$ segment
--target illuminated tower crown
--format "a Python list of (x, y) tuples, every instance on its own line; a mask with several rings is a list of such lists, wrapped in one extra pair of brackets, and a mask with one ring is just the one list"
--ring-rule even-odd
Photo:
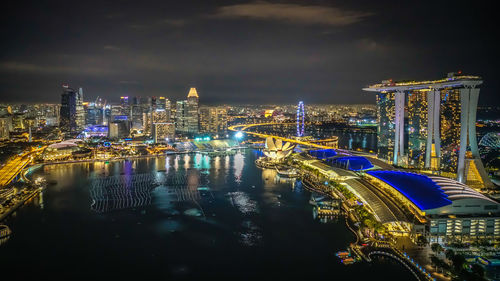
[(196, 88), (192, 87), (192, 89), (191, 87), (188, 94), (188, 98), (192, 97), (199, 98), (198, 94), (197, 93)]

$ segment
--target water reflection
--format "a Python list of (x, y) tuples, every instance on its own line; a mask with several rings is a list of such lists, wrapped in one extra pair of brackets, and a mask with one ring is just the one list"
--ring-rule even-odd
[(235, 181), (238, 184), (242, 183), (241, 182), (241, 177), (243, 169), (244, 163), (244, 156), (240, 153), (242, 152), (238, 152), (234, 157), (234, 166), (233, 164)]
[(276, 186), (275, 185), (275, 179), (277, 175), (277, 171), (273, 169), (263, 169), (262, 172), (262, 179), (264, 183), (264, 187), (268, 188)]
[(257, 213), (259, 212), (257, 204), (258, 203), (254, 200), (250, 199), (249, 195), (247, 193), (240, 191), (236, 191), (238, 192), (231, 192), (227, 193), (228, 198), (232, 205), (234, 206), (243, 214)]
[(190, 169), (187, 171), (179, 171), (167, 174), (161, 172), (138, 174), (114, 176), (103, 178), (97, 178), (92, 181), (89, 188), (91, 200), (91, 209), (100, 213), (109, 211), (129, 208), (146, 206), (152, 204), (153, 192), (156, 189), (167, 189), (163, 194), (174, 196), (171, 200), (180, 201), (197, 201), (200, 197), (198, 186), (207, 184), (208, 180), (200, 175), (199, 171), (195, 169)]
[(263, 230), (250, 220), (246, 220), (242, 222), (241, 227), (242, 225), (242, 229), (241, 231), (237, 233), (239, 242), (246, 246), (254, 246), (258, 244), (262, 241), (263, 236), (262, 231)]

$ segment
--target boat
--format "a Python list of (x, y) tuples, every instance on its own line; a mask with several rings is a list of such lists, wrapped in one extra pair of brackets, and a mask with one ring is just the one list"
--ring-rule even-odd
[(349, 265), (354, 263), (356, 261), (352, 258), (345, 258), (344, 260), (343, 258), (341, 262), (346, 265)]
[(279, 176), (294, 178), (299, 176), (299, 174), (297, 170), (293, 168), (289, 169), (281, 169), (275, 168)]
[(336, 256), (343, 259), (343, 258), (347, 258), (350, 257), (350, 253), (347, 251), (340, 251), (336, 253)]
[(10, 236), (12, 232), (8, 226), (6, 225), (0, 225), (0, 238), (4, 238)]

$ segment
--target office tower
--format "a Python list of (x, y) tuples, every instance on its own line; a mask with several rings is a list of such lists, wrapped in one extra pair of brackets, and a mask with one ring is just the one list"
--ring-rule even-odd
[(177, 101), (176, 106), (176, 113), (175, 128), (177, 132), (182, 133), (187, 133), (187, 101), (183, 100), (185, 101)]
[(175, 126), (173, 123), (167, 122), (156, 122), (158, 123), (153, 123), (152, 130), (153, 141), (156, 143), (165, 143), (169, 141), (173, 141), (175, 137)]
[(394, 82), (390, 80), (386, 80), (379, 84), (372, 85), (363, 90), (377, 93), (378, 127), (378, 156), (400, 166), (425, 169), (454, 174), (457, 180), (475, 187), (490, 187), (492, 184), (485, 171), (478, 152), (475, 124), (479, 87), (483, 82), (479, 76), (468, 76), (450, 73), (447, 78), (429, 81)]
[(130, 123), (126, 120), (116, 120), (109, 123), (109, 127), (108, 130), (109, 134), (109, 138), (117, 139), (124, 138), (128, 137), (130, 133)]
[(200, 107), (200, 133), (206, 133), (216, 135), (225, 135), (227, 130), (227, 109), (224, 107), (209, 107), (203, 106), (205, 107)]
[(199, 132), (199, 123), (198, 102), (199, 98), (197, 93), (196, 88), (190, 88), (187, 98), (187, 132), (191, 134), (195, 134)]
[(128, 107), (129, 105), (129, 97), (127, 96), (121, 96), (120, 99), (120, 105), (124, 107)]
[(25, 113), (17, 112), (12, 115), (12, 123), (13, 129), (19, 130), (23, 130), (26, 128), (24, 120), (26, 116), (25, 117)]
[(9, 139), (10, 136), (9, 131), (10, 133), (9, 128), (11, 125), (8, 124), (11, 123), (11, 118), (10, 118), (6, 116), (2, 116), (1, 118), (0, 116), (0, 140), (4, 140)]
[(78, 92), (67, 85), (63, 85), (63, 92), (61, 96), (60, 121), (60, 127), (63, 132), (70, 133), (76, 133), (84, 129), (85, 122), (85, 114), (82, 102), (83, 98), (83, 92), (81, 87)]
[(112, 112), (111, 105), (108, 104), (103, 107), (103, 125), (108, 126), (109, 124), (112, 120)]
[(152, 122), (155, 123), (164, 123), (169, 121), (168, 111), (164, 109), (157, 109), (152, 112)]
[(76, 99), (76, 123), (77, 129), (78, 131), (82, 131), (85, 127), (85, 111), (83, 105), (83, 89), (79, 88), (78, 92), (76, 94), (77, 98)]
[(86, 124), (89, 125), (102, 125), (104, 122), (104, 111), (100, 104), (96, 103), (89, 103), (86, 110), (87, 114), (86, 115)]
[(143, 107), (139, 104), (133, 104), (135, 105), (131, 105), (131, 116), (132, 128), (138, 130), (143, 130), (144, 126), (143, 125)]

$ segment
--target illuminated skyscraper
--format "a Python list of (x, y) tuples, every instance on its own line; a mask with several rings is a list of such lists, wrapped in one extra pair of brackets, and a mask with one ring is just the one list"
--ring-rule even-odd
[(5, 117), (0, 116), (0, 140), (10, 139), (9, 138), (9, 122), (11, 122), (11, 118), (4, 116)]
[(78, 92), (65, 84), (63, 87), (63, 92), (61, 96), (60, 121), (60, 127), (63, 132), (72, 133), (76, 133), (84, 129), (85, 121), (85, 114), (82, 102), (83, 102), (83, 92), (81, 87)]
[(175, 126), (173, 123), (167, 122), (160, 122), (156, 123), (153, 123), (152, 130), (153, 141), (156, 143), (165, 143), (169, 141), (173, 141), (175, 137)]
[(176, 131), (180, 133), (186, 133), (187, 131), (187, 101), (183, 100), (185, 101), (177, 101), (176, 104), (176, 110), (175, 127)]
[(207, 133), (215, 135), (222, 135), (226, 133), (227, 129), (227, 109), (224, 107), (204, 107), (200, 107), (200, 133)]
[(198, 106), (199, 98), (197, 93), (196, 88), (190, 88), (187, 98), (187, 132), (193, 134), (195, 134), (199, 132), (199, 117)]
[(186, 134), (193, 135), (199, 133), (199, 123), (198, 100), (198, 96), (197, 92), (195, 88), (190, 88), (187, 98), (187, 100), (181, 101), (177, 101), (176, 106), (176, 131)]
[(450, 73), (447, 78), (431, 81), (394, 82), (390, 79), (363, 89), (367, 91), (377, 92), (378, 126), (378, 156), (400, 166), (429, 169), (455, 174), (458, 181), (477, 187), (488, 187), (492, 185), (485, 171), (478, 152), (476, 130), (475, 126), (479, 87), (482, 83), (481, 78), (476, 76), (466, 76)]

